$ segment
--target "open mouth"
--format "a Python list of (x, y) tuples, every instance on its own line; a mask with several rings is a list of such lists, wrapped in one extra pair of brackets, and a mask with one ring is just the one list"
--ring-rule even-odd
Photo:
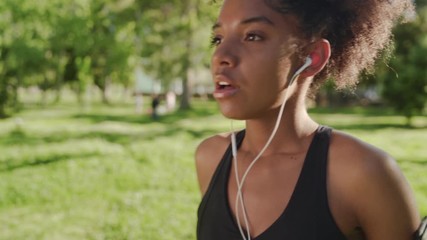
[(221, 81), (217, 83), (217, 89), (222, 90), (230, 88), (233, 88), (232, 85), (226, 82), (222, 81)]
[(216, 88), (214, 92), (213, 91), (213, 96), (217, 99), (222, 99), (230, 97), (234, 95), (239, 91), (239, 87), (230, 83), (232, 81), (224, 80), (220, 80), (216, 82)]

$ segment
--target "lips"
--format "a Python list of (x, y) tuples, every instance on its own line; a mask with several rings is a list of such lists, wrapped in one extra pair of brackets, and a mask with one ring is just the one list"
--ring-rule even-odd
[(218, 74), (216, 75), (215, 76), (215, 83), (216, 85), (214, 93), (213, 91), (213, 96), (217, 99), (221, 99), (225, 98), (230, 97), (237, 93), (239, 89), (233, 82), (231, 79), (226, 76), (222, 74)]

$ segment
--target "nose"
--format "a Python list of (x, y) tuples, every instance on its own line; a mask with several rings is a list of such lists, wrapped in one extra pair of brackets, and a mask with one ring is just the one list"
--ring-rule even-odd
[(217, 46), (212, 56), (212, 66), (215, 67), (235, 67), (238, 63), (239, 60), (238, 55), (238, 51), (237, 46), (233, 45), (231, 41), (223, 41), (222, 43)]

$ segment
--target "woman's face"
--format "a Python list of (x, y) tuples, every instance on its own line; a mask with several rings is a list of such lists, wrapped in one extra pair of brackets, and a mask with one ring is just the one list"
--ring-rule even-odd
[(294, 65), (298, 41), (297, 34), (297, 21), (290, 15), (286, 16), (277, 12), (265, 4), (264, 0), (225, 0), (216, 23), (213, 27), (213, 35), (212, 42), (215, 49), (212, 57), (211, 68), (213, 79), (216, 85), (214, 96), (218, 102), (222, 113), (227, 117), (237, 119), (255, 119), (263, 116), (270, 111), (280, 106), (288, 80), (293, 73), (291, 69), (299, 67)]

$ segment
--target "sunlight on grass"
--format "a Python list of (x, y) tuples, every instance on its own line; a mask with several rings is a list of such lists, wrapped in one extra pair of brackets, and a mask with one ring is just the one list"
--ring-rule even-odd
[[(230, 121), (218, 114), (216, 105), (211, 102), (196, 101), (193, 110), (163, 116), (154, 123), (148, 115), (134, 114), (132, 105), (103, 106), (97, 105), (84, 109), (72, 105), (63, 104), (44, 109), (37, 106), (25, 110), (14, 118), (0, 120), (0, 207), (0, 239), (148, 239), (152, 240), (195, 239), (196, 213), (200, 197), (196, 179), (193, 154), (198, 143), (207, 136), (230, 130)], [(313, 110), (312, 116), (321, 123), (343, 130), (386, 151), (395, 158), (415, 190), (421, 213), (427, 215), (427, 147), (427, 118), (416, 117), (416, 127), (410, 128), (403, 126), (404, 118), (390, 114), (375, 114), (358, 109), (342, 111)], [(244, 127), (243, 122), (233, 121), (236, 130)]]

